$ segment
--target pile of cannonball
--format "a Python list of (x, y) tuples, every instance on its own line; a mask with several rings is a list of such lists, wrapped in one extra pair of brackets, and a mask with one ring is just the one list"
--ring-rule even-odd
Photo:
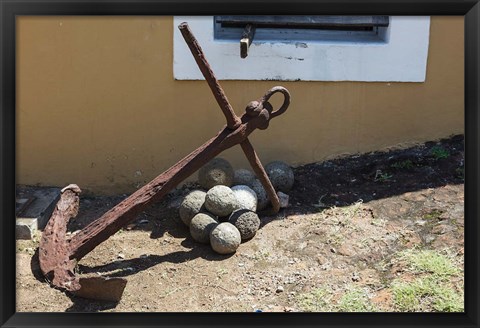
[[(230, 254), (235, 252), (241, 243), (254, 237), (260, 226), (260, 219), (257, 212), (266, 209), (270, 202), (262, 184), (250, 170), (244, 169), (234, 170), (230, 163), (222, 158), (215, 158), (200, 169), (198, 175), (198, 182), (202, 189), (190, 191), (184, 198), (179, 207), (179, 215), (182, 222), (189, 227), (190, 233), (194, 240), (201, 243), (210, 244), (213, 250), (220, 254)], [(294, 181), (293, 171), (289, 165), (280, 161), (275, 161), (265, 165), (265, 170), (279, 196), (281, 207), (288, 207), (288, 197), (286, 193), (292, 188)]]

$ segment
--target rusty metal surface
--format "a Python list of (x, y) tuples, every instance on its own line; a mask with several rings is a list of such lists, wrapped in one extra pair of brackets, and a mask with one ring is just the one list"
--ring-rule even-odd
[[(271, 201), (274, 214), (280, 209), (279, 201), (274, 189), (248, 137), (256, 129), (266, 129), (271, 119), (285, 112), (290, 102), (290, 95), (287, 89), (277, 86), (267, 91), (263, 97), (249, 103), (244, 114), (239, 118), (235, 114), (216, 78), (209, 66), (201, 49), (186, 23), (182, 23), (179, 27), (200, 69), (204, 75), (228, 123), (216, 135), (191, 153), (81, 230), (69, 240), (66, 239), (66, 229), (69, 220), (77, 215), (80, 189), (75, 185), (68, 186), (62, 190), (62, 195), (42, 236), (39, 255), (41, 270), (54, 286), (73, 292), (80, 296), (101, 299), (103, 294), (93, 293), (97, 285), (99, 291), (110, 284), (120, 293), (113, 298), (120, 298), (124, 288), (123, 281), (112, 281), (107, 283), (106, 278), (90, 279), (76, 277), (73, 270), (77, 262), (96, 247), (132, 221), (153, 202), (157, 201), (224, 150), (240, 144), (253, 169), (264, 187)], [(268, 99), (276, 93), (283, 93), (284, 101), (281, 107), (274, 111)], [(82, 280), (86, 286), (82, 288)]]
[(60, 199), (57, 204), (51, 217), (43, 232), (39, 247), (39, 260), (40, 268), (43, 274), (54, 286), (71, 291), (78, 290), (80, 286), (73, 270), (75, 266), (75, 261), (70, 260), (70, 249), (66, 237), (67, 225), (70, 219), (75, 217), (78, 213), (80, 188), (76, 185), (70, 185), (62, 189)]
[(240, 125), (240, 121), (234, 112), (232, 107), (229, 102), (220, 85), (209, 65), (201, 48), (189, 27), (187, 23), (181, 23), (178, 27), (182, 34), (198, 66), (206, 80), (212, 91), (212, 92), (227, 120), (227, 125), (230, 129), (234, 129)]

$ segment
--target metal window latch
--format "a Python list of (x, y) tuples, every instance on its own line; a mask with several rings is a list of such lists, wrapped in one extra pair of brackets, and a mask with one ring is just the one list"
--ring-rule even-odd
[[(272, 204), (271, 213), (277, 213), (280, 207), (278, 197), (248, 137), (257, 128), (262, 130), (267, 128), (271, 119), (285, 112), (290, 103), (290, 94), (284, 87), (278, 86), (267, 91), (264, 96), (249, 103), (244, 114), (240, 117), (236, 116), (224, 92), (209, 65), (200, 46), (186, 23), (181, 23), (179, 28), (226, 119), (226, 125), (212, 138), (144, 186), (135, 192), (67, 240), (67, 223), (78, 214), (80, 188), (73, 184), (62, 189), (61, 196), (49, 221), (41, 237), (39, 249), (39, 261), (41, 272), (52, 286), (85, 298), (119, 301), (126, 285), (126, 279), (121, 277), (79, 276), (74, 273), (77, 262), (96, 247), (132, 221), (152, 203), (158, 201), (179, 184), (223, 151), (236, 145), (240, 145), (254, 171), (264, 187)], [(275, 93), (281, 93), (284, 97), (282, 105), (275, 111), (269, 100)]]
[(248, 55), (249, 48), (251, 44), (253, 41), (255, 34), (256, 26), (252, 24), (247, 24), (243, 32), (242, 37), (240, 41), (240, 54), (241, 58), (246, 58)]

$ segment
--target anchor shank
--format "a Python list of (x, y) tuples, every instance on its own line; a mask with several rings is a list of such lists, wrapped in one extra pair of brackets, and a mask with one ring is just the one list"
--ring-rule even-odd
[(201, 167), (220, 153), (225, 150), (245, 140), (250, 133), (257, 128), (260, 123), (260, 119), (256, 118), (251, 118), (246, 115), (242, 118), (244, 122), (236, 130), (232, 131), (226, 127), (215, 136), (167, 170), (114, 207), (99, 218), (88, 225), (70, 239), (70, 259), (80, 259), (91, 251), (97, 246), (132, 221), (150, 204), (154, 201), (158, 201), (180, 183), (194, 173)]
[(183, 23), (178, 26), (199, 68), (206, 80), (211, 90), (227, 121), (227, 126), (231, 129), (235, 129), (241, 124), (240, 120), (236, 115), (225, 94), (208, 63), (202, 49), (191, 31), (187, 23)]
[(280, 205), (278, 197), (270, 180), (266, 172), (261, 163), (261, 162), (252, 145), (248, 139), (246, 139), (241, 143), (241, 147), (247, 158), (252, 168), (265, 189), (273, 207), (272, 212), (274, 213), (278, 213), (280, 209)]

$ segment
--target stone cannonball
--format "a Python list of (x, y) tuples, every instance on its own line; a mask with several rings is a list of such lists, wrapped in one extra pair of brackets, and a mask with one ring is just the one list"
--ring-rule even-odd
[(215, 158), (201, 168), (198, 173), (198, 181), (201, 186), (207, 190), (217, 185), (221, 185), (230, 186), (233, 184), (234, 174), (233, 168), (229, 162), (224, 159), (220, 158)]
[(269, 163), (265, 166), (265, 170), (274, 187), (278, 191), (287, 192), (291, 190), (293, 186), (294, 182), (294, 174), (292, 169), (289, 165), (284, 162), (280, 161), (274, 161)]
[(189, 226), (191, 221), (193, 217), (204, 209), (205, 198), (206, 196), (206, 192), (199, 190), (194, 190), (185, 196), (179, 208), (179, 214), (180, 218), (185, 225)]
[(190, 223), (190, 233), (193, 239), (198, 242), (208, 244), (210, 240), (210, 233), (218, 224), (218, 223), (214, 216), (208, 213), (199, 213), (194, 216)]
[(164, 211), (163, 212), (163, 217), (167, 219), (168, 220), (173, 220), (177, 223), (183, 222), (181, 221), (179, 214), (179, 209), (184, 199), (183, 197), (175, 197), (169, 201)]
[(210, 242), (212, 249), (216, 252), (220, 254), (229, 254), (234, 253), (239, 246), (241, 242), (241, 236), (239, 231), (235, 226), (228, 222), (224, 222), (219, 224), (211, 231), (210, 236)]
[(238, 206), (237, 200), (234, 193), (228, 186), (218, 185), (213, 187), (206, 193), (205, 200), (205, 207), (208, 211), (217, 216), (222, 217), (230, 215)]
[(255, 192), (249, 187), (245, 185), (238, 185), (231, 188), (237, 200), (238, 205), (236, 209), (247, 209), (254, 212), (256, 211), (257, 203), (257, 196)]
[(256, 193), (257, 197), (257, 211), (259, 211), (263, 210), (267, 207), (270, 202), (266, 191), (261, 183), (258, 179), (257, 180), (256, 178), (251, 187), (252, 190)]
[(229, 220), (230, 224), (231, 223), (239, 230), (242, 240), (250, 239), (254, 237), (260, 226), (260, 220), (258, 215), (254, 212), (244, 209), (233, 212)]
[(256, 177), (255, 177), (254, 173), (249, 170), (245, 169), (239, 169), (234, 171), (234, 180), (233, 184), (236, 185), (244, 185), (251, 186)]

